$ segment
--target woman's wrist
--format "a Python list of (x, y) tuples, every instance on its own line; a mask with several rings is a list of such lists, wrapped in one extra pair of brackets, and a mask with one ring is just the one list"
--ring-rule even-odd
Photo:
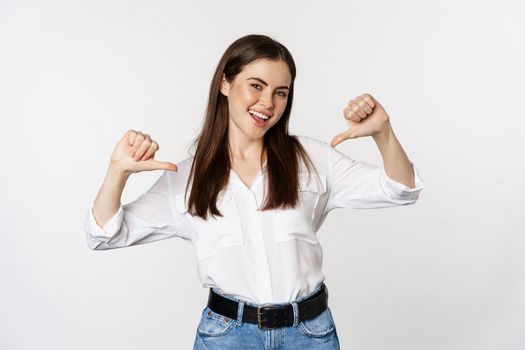
[(121, 182), (125, 183), (131, 174), (132, 173), (123, 169), (117, 165), (111, 163), (108, 169), (106, 177), (111, 178), (117, 180), (117, 182)]
[(384, 129), (380, 132), (373, 135), (372, 136), (375, 142), (379, 145), (383, 145), (388, 144), (389, 141), (395, 136), (392, 128), (390, 122), (388, 122)]

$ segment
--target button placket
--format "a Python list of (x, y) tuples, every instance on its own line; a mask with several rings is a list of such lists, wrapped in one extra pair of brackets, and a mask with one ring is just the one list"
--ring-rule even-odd
[[(263, 272), (262, 277), (262, 284), (264, 293), (264, 297), (267, 301), (272, 299), (271, 286), (271, 278), (269, 264), (266, 247), (263, 235), (263, 231), (262, 218), (263, 212), (258, 210), (259, 205), (258, 197), (256, 192), (252, 192), (253, 197), (255, 206), (254, 210), (256, 223), (255, 228), (254, 240), (256, 240), (256, 246), (259, 247), (257, 257), (260, 263)], [(255, 191), (261, 188), (257, 187), (256, 186)]]
[(250, 190), (234, 173), (233, 177), (235, 184), (233, 194), (236, 199), (238, 198), (238, 203), (239, 217), (242, 223), (241, 225), (245, 231), (243, 233), (247, 244), (245, 249), (251, 249), (255, 263), (259, 272), (261, 288), (261, 298), (268, 300), (272, 300), (271, 286), (270, 269), (268, 260), (266, 247), (263, 234), (263, 227), (262, 222), (263, 212), (258, 210), (262, 199), (264, 182), (260, 178), (261, 174), (258, 175)]

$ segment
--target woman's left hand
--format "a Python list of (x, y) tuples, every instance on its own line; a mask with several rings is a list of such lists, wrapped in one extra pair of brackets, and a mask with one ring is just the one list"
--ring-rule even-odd
[(373, 136), (387, 132), (390, 127), (389, 117), (382, 105), (369, 94), (365, 93), (349, 101), (347, 106), (343, 110), (343, 114), (349, 126), (348, 130), (335, 136), (331, 142), (331, 146), (333, 147), (345, 140), (366, 136)]

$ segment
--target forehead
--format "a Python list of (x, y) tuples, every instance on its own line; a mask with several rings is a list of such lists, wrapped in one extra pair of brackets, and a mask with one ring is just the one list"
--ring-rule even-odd
[(291, 81), (291, 76), (287, 65), (283, 60), (274, 61), (276, 60), (258, 59), (244, 66), (241, 72), (239, 75), (246, 79), (252, 77), (260, 78), (272, 85), (279, 86), (289, 86)]

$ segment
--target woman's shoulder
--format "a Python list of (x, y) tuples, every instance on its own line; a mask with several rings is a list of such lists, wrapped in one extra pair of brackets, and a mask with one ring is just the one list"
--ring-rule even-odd
[(190, 173), (193, 160), (194, 156), (188, 156), (182, 160), (175, 163), (177, 167), (177, 171), (163, 170), (167, 178), (171, 191), (177, 194), (185, 191), (188, 178)]
[(316, 138), (310, 136), (302, 135), (295, 135), (299, 141), (308, 155), (310, 159), (313, 163), (318, 173), (325, 175), (328, 174), (329, 168), (330, 150), (331, 152), (332, 148), (330, 144), (326, 142)]
[(329, 143), (313, 137), (305, 135), (294, 135), (299, 141), (303, 146), (308, 153), (312, 153), (321, 155), (325, 155), (332, 148)]

